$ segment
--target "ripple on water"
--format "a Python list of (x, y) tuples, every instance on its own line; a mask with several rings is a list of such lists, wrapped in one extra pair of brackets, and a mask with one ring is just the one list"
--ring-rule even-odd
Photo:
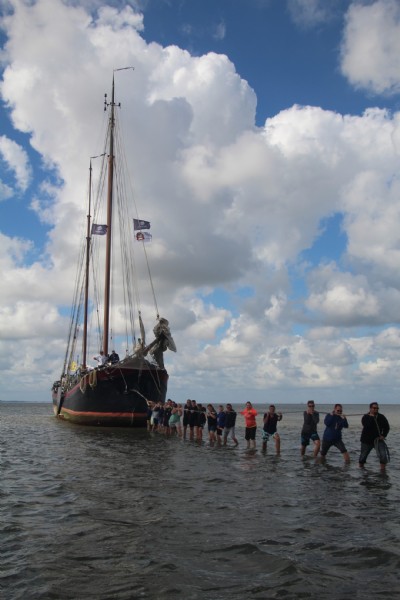
[[(2, 552), (0, 559), (0, 587), (2, 600), (119, 600), (173, 598), (188, 600), (235, 600), (268, 598), (326, 600), (365, 599), (365, 589), (373, 600), (398, 598), (400, 524), (398, 502), (399, 473), (395, 466), (395, 451), (386, 476), (379, 473), (379, 465), (371, 458), (370, 465), (361, 472), (355, 461), (345, 468), (339, 455), (333, 454), (323, 466), (310, 457), (301, 460), (296, 443), (290, 444), (291, 430), (282, 430), (282, 454), (243, 451), (243, 430), (238, 428), (240, 448), (220, 449), (130, 430), (103, 430), (70, 426), (48, 417), (49, 405), (32, 407), (2, 406), (2, 443), (0, 447), (0, 529)], [(400, 440), (398, 431), (391, 432), (393, 448)]]

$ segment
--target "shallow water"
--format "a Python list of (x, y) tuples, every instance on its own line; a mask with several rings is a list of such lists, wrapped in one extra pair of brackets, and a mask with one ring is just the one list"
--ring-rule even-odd
[(67, 424), (53, 418), (50, 404), (1, 403), (0, 482), (0, 590), (2, 599), (118, 599), (151, 598), (214, 599), (272, 598), (295, 599), (400, 598), (398, 572), (400, 565), (399, 475), (398, 457), (400, 406), (381, 407), (393, 427), (388, 439), (392, 460), (385, 475), (381, 475), (376, 457), (371, 453), (365, 471), (357, 467), (361, 406), (351, 406), (350, 429), (343, 434), (353, 462), (346, 467), (336, 449), (331, 450), (324, 465), (315, 462), (310, 455), (301, 460), (298, 447), (302, 416), (300, 407), (282, 406), (284, 418), (280, 425), (282, 456), (276, 457), (271, 446), (266, 454), (244, 450), (242, 423), (238, 426), (239, 448), (217, 448), (135, 430), (86, 428)]

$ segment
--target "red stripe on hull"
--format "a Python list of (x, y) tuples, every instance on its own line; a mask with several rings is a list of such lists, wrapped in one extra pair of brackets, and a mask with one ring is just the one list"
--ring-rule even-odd
[(68, 408), (62, 408), (62, 412), (68, 413), (72, 415), (81, 416), (100, 417), (115, 418), (127, 418), (131, 419), (134, 418), (147, 419), (147, 413), (122, 412), (119, 413), (109, 412), (76, 411)]

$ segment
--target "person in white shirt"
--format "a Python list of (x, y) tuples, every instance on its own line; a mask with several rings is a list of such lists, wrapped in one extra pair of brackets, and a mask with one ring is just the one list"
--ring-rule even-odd
[(98, 361), (99, 365), (99, 366), (103, 366), (106, 363), (107, 359), (106, 355), (104, 353), (101, 349), (99, 355), (93, 357), (94, 360)]

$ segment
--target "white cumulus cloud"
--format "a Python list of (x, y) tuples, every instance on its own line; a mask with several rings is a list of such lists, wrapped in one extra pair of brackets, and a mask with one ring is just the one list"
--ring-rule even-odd
[(400, 89), (400, 3), (396, 0), (378, 0), (371, 3), (352, 3), (347, 14), (341, 52), (341, 70), (351, 84), (359, 88), (363, 88), (377, 94), (388, 94), (399, 93)]

